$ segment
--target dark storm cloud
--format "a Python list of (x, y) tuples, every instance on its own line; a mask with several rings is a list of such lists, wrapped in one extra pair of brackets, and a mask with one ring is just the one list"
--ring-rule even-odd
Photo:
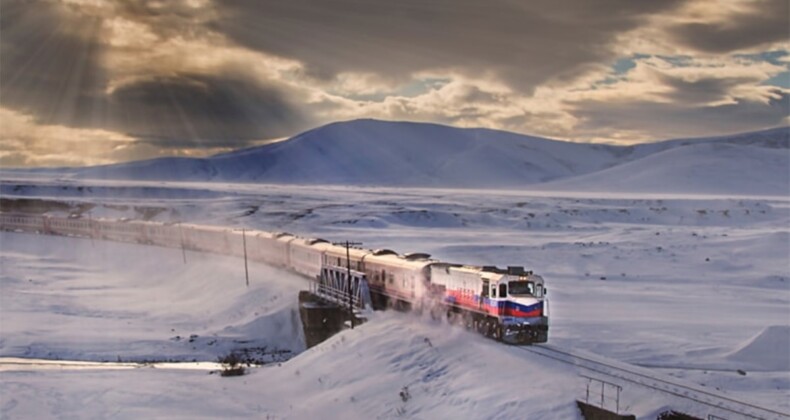
[(595, 132), (599, 131), (622, 130), (633, 132), (649, 133), (653, 139), (665, 139), (679, 137), (700, 136), (741, 132), (785, 125), (784, 119), (790, 112), (790, 94), (775, 90), (776, 97), (765, 103), (742, 100), (734, 103), (715, 106), (696, 106), (692, 104), (662, 103), (643, 101), (612, 101), (608, 102), (594, 101), (577, 102), (573, 104), (573, 114), (581, 119), (582, 123), (578, 124), (575, 130)]
[(316, 76), (326, 78), (343, 71), (373, 72), (390, 78), (403, 78), (416, 71), (439, 68), (453, 68), (476, 75), (492, 71), (525, 91), (551, 78), (578, 74), (586, 65), (613, 57), (609, 45), (616, 35), (641, 24), (649, 14), (676, 7), (680, 1), (635, 2), (630, 0), (587, 1), (579, 0), (560, 2), (549, 0), (540, 1), (418, 0), (394, 1), (390, 0), (220, 0), (223, 10), (213, 26), (248, 47), (299, 60)]
[(155, 78), (124, 86), (114, 91), (110, 99), (113, 109), (122, 114), (115, 116), (131, 135), (169, 147), (215, 147), (219, 146), (234, 147), (248, 146), (251, 140), (285, 136), (306, 125), (306, 118), (276, 89), (263, 87), (247, 80), (226, 76), (180, 75)]
[(674, 77), (667, 74), (657, 73), (656, 76), (662, 85), (670, 88), (670, 91), (661, 95), (675, 103), (682, 104), (703, 104), (716, 102), (729, 98), (731, 90), (735, 87), (743, 84), (760, 82), (749, 78), (743, 77), (731, 77), (727, 78), (717, 77), (700, 78), (693, 80), (688, 80), (678, 77)]
[[(1, 106), (30, 115), (40, 124), (85, 128), (99, 128), (141, 137), (162, 147), (239, 147), (249, 145), (249, 141), (284, 136), (309, 127), (314, 122), (289, 101), (281, 90), (252, 80), (253, 76), (227, 68), (219, 75), (202, 75), (170, 71), (167, 76), (145, 75), (108, 93), (108, 76), (104, 58), (108, 50), (103, 38), (101, 14), (47, 1), (2, 0), (0, 18), (0, 85), (2, 89)], [(126, 2), (116, 4), (122, 14), (132, 15), (142, 20), (169, 24), (155, 25), (163, 31), (181, 29), (179, 33), (185, 33), (189, 16), (186, 9), (172, 7), (164, 10), (147, 7), (148, 2)]]
[(95, 118), (100, 119), (103, 111), (101, 95), (107, 80), (106, 75), (101, 65), (102, 47), (97, 37), (102, 19), (72, 12), (66, 7), (50, 2), (41, 1), (3, 0), (0, 4), (0, 83), (2, 90), (0, 102), (3, 106), (34, 115), (38, 121), (47, 124), (85, 125), (88, 119)]
[(669, 32), (675, 40), (686, 46), (701, 51), (711, 53), (727, 53), (760, 46), (772, 43), (790, 40), (790, 3), (786, 0), (762, 0), (754, 4), (752, 11), (733, 16), (728, 20), (723, 22), (695, 23), (676, 25)]
[(200, 24), (212, 15), (214, 9), (210, 8), (191, 7), (186, 0), (153, 1), (149, 0), (113, 0), (113, 16), (124, 18), (145, 24), (156, 34), (164, 38), (175, 36), (191, 37), (205, 33), (206, 29)]

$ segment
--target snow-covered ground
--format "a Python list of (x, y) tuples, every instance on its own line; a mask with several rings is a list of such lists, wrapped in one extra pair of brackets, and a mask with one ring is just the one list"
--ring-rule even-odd
[[(676, 376), (764, 406), (790, 412), (790, 201), (786, 196), (738, 197), (668, 194), (602, 194), (341, 187), (304, 187), (275, 185), (64, 181), (40, 179), (0, 183), (4, 210), (46, 209), (50, 214), (192, 222), (283, 231), (332, 240), (361, 240), (365, 247), (428, 252), (438, 259), (476, 264), (523, 265), (546, 277), (551, 303), (550, 344), (590, 352)], [(235, 347), (287, 350), (281, 360), (239, 378), (223, 378), (198, 370), (147, 369), (105, 370), (7, 370), (0, 374), (2, 418), (73, 416), (167, 417), (352, 418), (572, 418), (577, 415), (573, 400), (584, 396), (584, 383), (576, 369), (410, 314), (382, 313), (361, 327), (341, 333), (316, 348), (304, 351), (295, 313), (297, 292), (306, 282), (294, 275), (261, 265), (252, 265), (250, 287), (245, 286), (242, 263), (232, 258), (188, 253), (185, 265), (180, 251), (77, 239), (1, 233), (2, 276), (0, 280), (0, 356), (110, 361), (153, 360), (212, 361)], [(620, 400), (626, 410), (648, 419), (665, 407), (684, 407), (683, 403), (627, 385)]]

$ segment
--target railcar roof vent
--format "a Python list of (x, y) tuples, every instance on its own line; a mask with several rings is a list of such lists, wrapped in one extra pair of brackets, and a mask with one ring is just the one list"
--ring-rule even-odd
[(286, 236), (295, 236), (290, 233), (286, 232), (276, 232), (273, 234), (274, 238), (280, 238)]
[(308, 245), (313, 245), (319, 243), (329, 243), (329, 241), (319, 238), (311, 238), (313, 239), (308, 239), (307, 242)]
[(377, 256), (386, 255), (397, 255), (397, 252), (394, 251), (389, 249), (377, 249), (373, 251), (373, 255)]
[(413, 253), (408, 253), (404, 254), (404, 258), (411, 261), (418, 260), (428, 259), (432, 256), (431, 255), (427, 253), (417, 252), (411, 252)]
[(499, 269), (498, 267), (494, 266), (483, 266), (482, 269), (482, 271), (488, 272), (499, 273), (505, 273), (505, 270)]
[(521, 266), (508, 266), (507, 270), (509, 275), (525, 275), (526, 273), (523, 267)]

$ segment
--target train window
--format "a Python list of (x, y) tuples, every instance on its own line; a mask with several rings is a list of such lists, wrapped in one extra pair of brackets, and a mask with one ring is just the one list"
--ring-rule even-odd
[(499, 293), (500, 297), (506, 297), (507, 295), (507, 284), (505, 283), (501, 283), (499, 286)]
[(543, 295), (543, 288), (541, 284), (537, 284), (535, 287), (535, 296), (538, 297), (542, 297)]
[(486, 298), (484, 297), (488, 297), (489, 293), (489, 282), (485, 281), (484, 283), (483, 281), (483, 286), (481, 294), (481, 297)]
[(534, 283), (530, 281), (509, 281), (510, 295), (534, 295)]
[(492, 298), (496, 298), (497, 296), (497, 288), (496, 284), (492, 284), (494, 285), (491, 285), (491, 296)]
[(394, 276), (391, 272), (389, 275), (388, 273), (388, 283), (390, 284), (394, 284)]

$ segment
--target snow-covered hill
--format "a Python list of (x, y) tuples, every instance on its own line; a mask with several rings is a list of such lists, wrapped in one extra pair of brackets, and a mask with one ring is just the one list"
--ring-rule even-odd
[(64, 174), (82, 178), (188, 181), (254, 182), (316, 185), (320, 184), (401, 187), (429, 187), (572, 190), (739, 194), (784, 194), (788, 191), (790, 168), (790, 130), (786, 127), (759, 132), (712, 138), (672, 140), (635, 146), (618, 146), (558, 141), (487, 129), (463, 129), (423, 123), (356, 120), (330, 124), (298, 135), (286, 141), (205, 158), (164, 158), (113, 165), (65, 170)]
[(722, 142), (702, 142), (685, 145), (679, 145), (594, 173), (542, 184), (539, 188), (555, 190), (701, 194), (785, 195), (790, 194), (790, 151), (786, 146), (774, 148), (757, 145), (745, 145)]
[(272, 183), (447, 187), (484, 186), (514, 187), (588, 173), (610, 166), (617, 162), (618, 147), (563, 142), (486, 129), (462, 129), (432, 124), (357, 120), (331, 124), (303, 133), (283, 142), (247, 149), (203, 159), (159, 159), (83, 169), (75, 172), (80, 178), (123, 178), (157, 180), (226, 181), (259, 181)]

